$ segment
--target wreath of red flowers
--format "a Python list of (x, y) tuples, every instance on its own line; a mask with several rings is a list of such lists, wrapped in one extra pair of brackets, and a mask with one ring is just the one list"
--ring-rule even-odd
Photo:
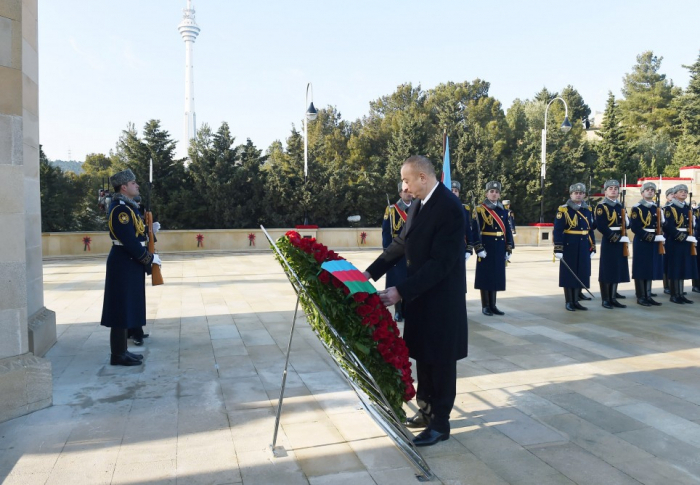
[[(290, 231), (277, 241), (278, 246), (332, 325), (350, 346), (370, 372), (399, 418), (406, 419), (402, 408), (403, 402), (411, 400), (415, 395), (408, 349), (393, 318), (376, 293), (358, 292), (351, 295), (347, 286), (326, 270), (321, 269), (321, 262), (345, 259), (313, 238), (303, 238), (295, 231)], [(324, 331), (325, 323), (316, 312), (315, 307), (306, 302), (302, 296), (301, 301), (309, 322), (317, 331), (320, 338), (333, 341), (331, 332)]]

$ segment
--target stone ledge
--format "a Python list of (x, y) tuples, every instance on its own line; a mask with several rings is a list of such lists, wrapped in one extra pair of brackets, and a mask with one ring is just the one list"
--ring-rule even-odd
[(51, 362), (46, 359), (34, 356), (30, 352), (18, 356), (0, 359), (0, 422), (2, 422), (25, 415), (37, 410), (52, 406), (52, 373)]
[(29, 336), (29, 351), (39, 357), (43, 357), (48, 351), (57, 341), (56, 320), (55, 312), (43, 307), (30, 318), (28, 324)]

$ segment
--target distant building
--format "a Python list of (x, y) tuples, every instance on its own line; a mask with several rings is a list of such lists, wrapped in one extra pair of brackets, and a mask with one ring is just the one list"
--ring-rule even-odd
[(192, 5), (192, 0), (187, 0), (187, 8), (183, 9), (183, 19), (178, 26), (178, 30), (182, 37), (186, 47), (185, 92), (184, 130), (182, 144), (180, 150), (183, 156), (187, 157), (187, 152), (190, 141), (196, 134), (196, 121), (194, 95), (193, 54), (193, 45), (200, 31), (200, 29), (195, 21), (195, 11)]

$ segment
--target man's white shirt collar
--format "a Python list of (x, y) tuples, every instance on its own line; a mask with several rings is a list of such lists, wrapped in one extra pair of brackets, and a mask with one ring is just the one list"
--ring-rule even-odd
[(438, 181), (433, 188), (428, 194), (421, 202), (421, 205), (424, 206), (428, 201), (438, 186), (440, 182)]

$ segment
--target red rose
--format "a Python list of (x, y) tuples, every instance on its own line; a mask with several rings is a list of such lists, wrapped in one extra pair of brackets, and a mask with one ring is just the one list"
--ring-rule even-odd
[(371, 324), (370, 316), (365, 316), (364, 318), (363, 316), (361, 323), (365, 326), (370, 326)]
[(331, 280), (331, 276), (329, 272), (325, 270), (322, 270), (318, 277), (319, 280), (324, 284), (328, 284)]
[(369, 316), (370, 321), (372, 325), (376, 325), (378, 324), (380, 320), (379, 316), (375, 313), (371, 313)]
[(366, 300), (368, 296), (368, 293), (366, 292), (358, 292), (354, 294), (353, 297), (356, 302), (362, 302)]
[(345, 295), (349, 295), (350, 291), (348, 287), (347, 286), (343, 286), (342, 290)]
[(371, 295), (367, 299), (366, 303), (373, 306), (380, 305), (381, 303), (380, 297), (375, 293)]
[(358, 315), (363, 316), (367, 315), (371, 313), (372, 309), (370, 306), (366, 305), (360, 305), (357, 309), (356, 311)]
[(333, 277), (331, 281), (334, 287), (339, 288), (343, 287), (344, 285), (339, 279), (334, 276)]

